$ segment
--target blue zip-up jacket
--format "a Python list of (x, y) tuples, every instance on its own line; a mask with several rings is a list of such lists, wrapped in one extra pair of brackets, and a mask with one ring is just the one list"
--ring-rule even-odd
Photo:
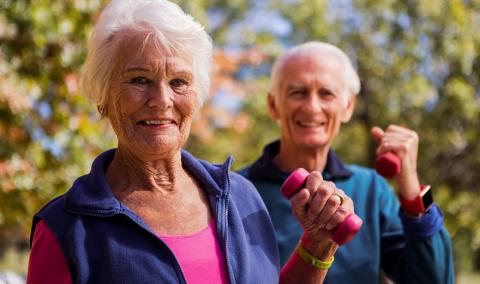
[[(115, 198), (105, 178), (105, 171), (113, 157), (115, 150), (109, 150), (95, 159), (90, 173), (77, 179), (67, 193), (51, 201), (36, 214), (32, 227), (32, 237), (38, 220), (43, 219), (54, 233), (65, 256), (74, 283), (185, 283), (185, 279), (178, 262), (167, 246), (142, 219)], [(211, 210), (216, 219), (218, 239), (224, 251), (230, 283), (278, 283), (279, 267), (279, 258), (273, 228), (267, 211), (259, 195), (251, 183), (239, 175), (228, 170), (233, 159), (229, 158), (223, 165), (213, 165), (195, 158), (186, 151), (182, 151), (182, 165), (195, 177), (207, 194)]]
[[(344, 165), (334, 152), (329, 151), (326, 166), (322, 174), (325, 180), (332, 181), (353, 200), (356, 214), (365, 222), (360, 231), (349, 243), (340, 247), (335, 254), (335, 260), (327, 275), (324, 283), (379, 283), (381, 269), (398, 284), (405, 283), (453, 283), (454, 279), (453, 260), (450, 237), (443, 225), (443, 216), (437, 206), (431, 207), (427, 214), (417, 219), (406, 217), (401, 213), (398, 200), (393, 190), (384, 179), (373, 170), (354, 165)], [(279, 188), (289, 174), (278, 169), (272, 159), (279, 153), (280, 141), (275, 141), (265, 147), (263, 154), (256, 162), (239, 172), (252, 181), (264, 200), (275, 228), (282, 264), (286, 261), (300, 240), (303, 230), (301, 226), (292, 214), (291, 203), (280, 195)]]

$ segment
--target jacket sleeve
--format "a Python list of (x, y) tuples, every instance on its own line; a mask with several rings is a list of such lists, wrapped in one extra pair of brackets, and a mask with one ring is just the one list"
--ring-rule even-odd
[(383, 182), (384, 190), (381, 191), (385, 193), (382, 200), (381, 213), (382, 224), (381, 233), (381, 264), (382, 268), (391, 279), (397, 284), (406, 283), (454, 283), (453, 257), (450, 237), (443, 225), (443, 215), (436, 205), (432, 206), (422, 217), (418, 218), (408, 217), (401, 212), (398, 201), (396, 196), (386, 182)]
[(71, 277), (66, 260), (57, 239), (54, 234), (44, 221), (42, 220), (37, 224), (34, 232), (29, 260), (27, 276), (27, 284), (55, 283), (64, 284), (71, 284), (72, 282)]

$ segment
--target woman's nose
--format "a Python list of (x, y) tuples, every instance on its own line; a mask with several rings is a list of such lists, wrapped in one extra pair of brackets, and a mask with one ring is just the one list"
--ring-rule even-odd
[(147, 103), (148, 107), (164, 109), (167, 109), (173, 106), (173, 93), (167, 85), (163, 83), (161, 83), (156, 86), (150, 91), (149, 96)]

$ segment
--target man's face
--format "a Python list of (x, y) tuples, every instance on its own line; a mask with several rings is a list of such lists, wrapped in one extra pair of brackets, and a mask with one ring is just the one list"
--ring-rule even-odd
[(350, 96), (346, 105), (347, 90), (343, 64), (334, 54), (316, 51), (293, 55), (285, 61), (279, 75), (279, 84), (276, 90), (277, 94), (269, 94), (269, 107), (272, 118), (279, 121), (281, 125), (281, 140), (288, 145), (304, 148), (322, 148), (329, 145), (338, 132), (341, 122), (346, 122), (350, 119), (354, 105), (355, 96)]

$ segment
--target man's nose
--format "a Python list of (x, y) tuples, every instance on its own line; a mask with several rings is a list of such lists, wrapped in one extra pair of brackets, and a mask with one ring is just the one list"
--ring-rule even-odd
[(166, 83), (159, 83), (154, 88), (153, 87), (149, 93), (149, 97), (147, 102), (147, 106), (150, 107), (154, 108), (167, 109), (172, 107), (173, 105), (173, 92)]
[(317, 93), (312, 91), (308, 96), (306, 102), (305, 100), (304, 109), (305, 111), (314, 113), (322, 110), (322, 104), (323, 106), (321, 99), (317, 94)]

